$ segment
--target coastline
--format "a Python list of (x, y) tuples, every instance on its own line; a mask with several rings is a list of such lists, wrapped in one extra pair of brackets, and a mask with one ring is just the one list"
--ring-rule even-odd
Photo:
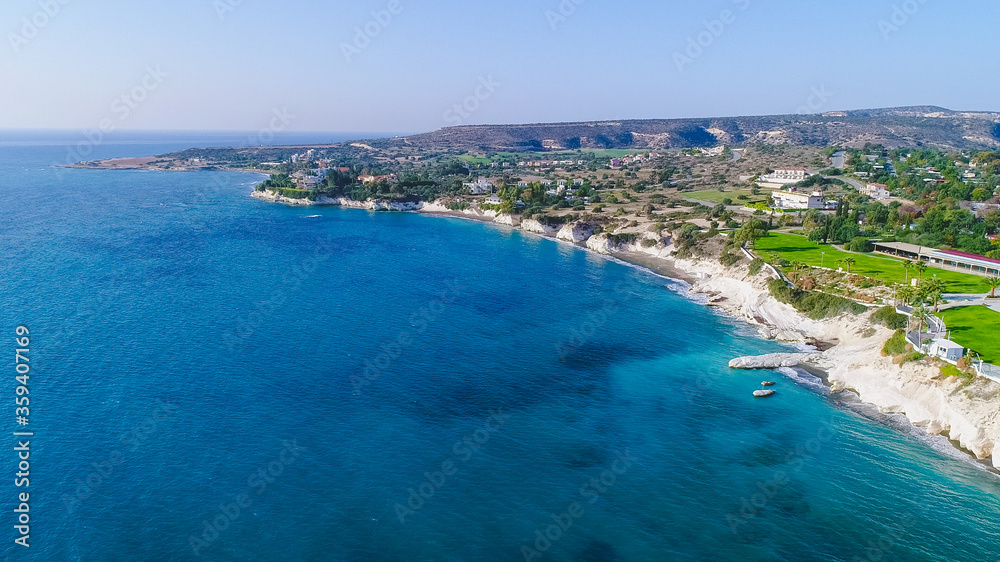
[(571, 224), (556, 230), (528, 219), (519, 224), (511, 217), (477, 209), (454, 211), (437, 202), (405, 204), (373, 201), (358, 202), (339, 198), (313, 202), (288, 199), (269, 192), (254, 192), (253, 196), (267, 202), (295, 205), (336, 206), (374, 211), (399, 211), (493, 223), (561, 242), (639, 267), (666, 278), (682, 281), (690, 285), (689, 295), (705, 295), (704, 304), (755, 327), (760, 338), (810, 346), (818, 351), (816, 357), (798, 367), (819, 377), (833, 394), (849, 391), (857, 395), (860, 401), (886, 415), (903, 414), (914, 427), (932, 436), (943, 435), (957, 448), (995, 469), (1000, 469), (1000, 455), (994, 454), (996, 445), (1000, 442), (1000, 410), (996, 407), (1000, 394), (1000, 384), (981, 378), (968, 385), (957, 379), (943, 379), (937, 366), (922, 363), (909, 363), (900, 367), (881, 354), (882, 344), (892, 336), (892, 330), (869, 323), (867, 314), (855, 316), (847, 315), (819, 321), (807, 318), (792, 307), (775, 300), (768, 291), (766, 274), (750, 275), (747, 266), (724, 267), (714, 259), (678, 259), (672, 255), (673, 246), (643, 248), (640, 244), (610, 245), (605, 235), (580, 234)]

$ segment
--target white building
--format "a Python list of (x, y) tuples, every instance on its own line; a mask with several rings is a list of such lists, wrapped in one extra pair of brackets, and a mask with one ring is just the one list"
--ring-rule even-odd
[(935, 339), (927, 346), (928, 350), (928, 354), (952, 363), (957, 362), (965, 356), (965, 347), (946, 339)]
[(823, 196), (821, 192), (814, 192), (811, 194), (800, 193), (789, 191), (776, 191), (772, 193), (775, 208), (789, 210), (820, 209), (824, 209), (825, 205)]
[(773, 173), (760, 177), (761, 181), (769, 183), (775, 183), (785, 185), (797, 183), (801, 182), (807, 179), (809, 175), (805, 169), (799, 168), (782, 168), (776, 169)]
[(883, 200), (892, 197), (887, 185), (874, 183), (869, 183), (864, 187), (859, 190), (861, 194), (865, 195), (877, 200)]
[(480, 178), (477, 182), (465, 183), (464, 186), (468, 188), (471, 195), (491, 194), (495, 185), (484, 178)]

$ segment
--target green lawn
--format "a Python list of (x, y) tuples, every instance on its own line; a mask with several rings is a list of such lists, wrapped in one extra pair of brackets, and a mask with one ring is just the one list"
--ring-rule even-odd
[[(769, 237), (761, 239), (756, 243), (756, 253), (766, 259), (770, 251), (789, 261), (795, 261), (814, 266), (823, 266), (833, 269), (846, 266), (841, 265), (836, 262), (851, 256), (857, 262), (850, 268), (852, 273), (892, 283), (906, 284), (906, 275), (901, 260), (877, 254), (854, 254), (843, 251), (831, 245), (821, 245), (801, 236), (777, 233), (772, 233)], [(984, 282), (984, 278), (977, 276), (929, 267), (922, 275), (927, 277), (935, 275), (946, 283), (946, 291), (950, 293), (985, 293), (989, 291)], [(909, 278), (916, 275), (915, 269), (911, 269)]]
[(939, 315), (944, 321), (951, 332), (952, 340), (980, 354), (985, 361), (1000, 366), (1000, 314), (984, 306), (970, 306), (943, 311)]
[[(715, 190), (700, 190), (702, 191), (682, 192), (679, 194), (686, 198), (709, 202), (717, 204), (722, 203), (725, 198), (732, 199), (734, 205), (743, 205), (747, 203), (760, 202), (766, 202), (768, 198), (764, 195), (756, 196), (749, 190), (730, 191), (722, 192)], [(737, 198), (741, 195), (749, 196), (750, 200), (741, 200)]]

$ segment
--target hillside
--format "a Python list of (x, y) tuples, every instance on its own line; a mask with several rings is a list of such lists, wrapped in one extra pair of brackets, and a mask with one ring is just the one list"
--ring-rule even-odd
[(383, 146), (402, 143), (419, 148), (438, 150), (537, 150), (553, 148), (630, 148), (653, 149), (705, 147), (726, 144), (760, 145), (765, 144), (863, 146), (867, 143), (880, 144), (890, 148), (923, 145), (952, 148), (1000, 147), (1000, 113), (957, 112), (937, 107), (926, 106), (825, 113), (827, 114), (656, 120), (635, 120), (542, 124), (458, 126), (400, 139), (382, 140)]

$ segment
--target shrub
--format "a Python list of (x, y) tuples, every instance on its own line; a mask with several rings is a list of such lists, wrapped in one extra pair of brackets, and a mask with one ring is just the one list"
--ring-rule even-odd
[(741, 261), (743, 259), (741, 255), (725, 252), (721, 256), (719, 262), (726, 267), (730, 267)]
[(906, 339), (906, 335), (904, 330), (901, 329), (896, 331), (892, 337), (885, 344), (883, 348), (883, 354), (886, 356), (895, 356), (903, 354), (907, 352), (908, 343)]
[(769, 284), (769, 289), (773, 297), (781, 302), (791, 305), (800, 312), (815, 320), (819, 320), (837, 316), (844, 313), (859, 314), (868, 311), (866, 307), (844, 298), (823, 293), (809, 292), (796, 288), (789, 287), (782, 279), (774, 279)]
[(853, 252), (862, 253), (871, 252), (872, 247), (868, 239), (864, 237), (854, 237), (848, 245), (848, 250)]
[(872, 323), (884, 326), (890, 329), (897, 330), (902, 330), (907, 327), (908, 319), (905, 315), (897, 313), (894, 307), (888, 306), (880, 309), (872, 315), (871, 319)]
[(763, 268), (765, 262), (761, 258), (756, 258), (751, 262), (749, 266), (749, 270), (750, 274), (755, 276), (759, 274)]
[(975, 378), (974, 374), (966, 372), (955, 366), (947, 364), (940, 368), (942, 376), (946, 378), (954, 377), (960, 379), (971, 382)]
[(646, 239), (642, 240), (641, 245), (644, 248), (651, 248), (657, 245), (657, 241), (652, 239)]
[(317, 196), (315, 191), (309, 190), (304, 190), (292, 188), (280, 188), (278, 191), (280, 195), (292, 199), (307, 199), (315, 202)]
[(916, 351), (912, 351), (902, 356), (897, 358), (898, 362), (901, 367), (909, 362), (915, 362), (923, 359), (927, 356), (922, 353)]

